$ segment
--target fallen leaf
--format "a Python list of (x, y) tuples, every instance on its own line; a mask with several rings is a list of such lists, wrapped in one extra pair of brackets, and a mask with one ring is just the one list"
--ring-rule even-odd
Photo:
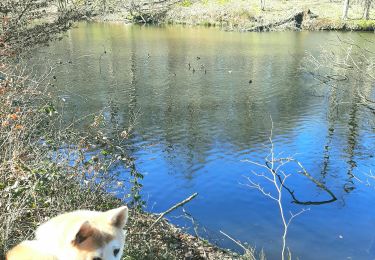
[(18, 118), (19, 117), (15, 114), (11, 114), (10, 113), (9, 118), (13, 120), (17, 120)]

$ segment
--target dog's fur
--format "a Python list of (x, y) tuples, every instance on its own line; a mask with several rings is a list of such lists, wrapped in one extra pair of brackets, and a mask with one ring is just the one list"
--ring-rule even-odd
[(128, 220), (128, 210), (126, 206), (104, 212), (88, 211), (76, 211), (63, 214), (53, 218), (39, 227), (36, 231), (36, 239), (31, 241), (25, 241), (21, 243), (8, 252), (7, 256), (7, 260), (95, 260), (117, 260), (121, 259), (124, 247), (124, 242), (126, 233), (123, 229)]

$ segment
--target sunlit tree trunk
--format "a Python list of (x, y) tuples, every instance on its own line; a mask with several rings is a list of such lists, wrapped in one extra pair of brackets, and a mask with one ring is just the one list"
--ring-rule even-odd
[(265, 9), (265, 0), (260, 0), (260, 6), (262, 11), (266, 10)]
[(107, 12), (107, 1), (106, 0), (102, 0), (102, 10), (103, 14), (106, 14)]
[(346, 20), (348, 18), (347, 14), (348, 15), (349, 4), (349, 0), (344, 0), (343, 11), (342, 19)]
[(369, 20), (369, 17), (371, 5), (372, 0), (364, 0), (364, 12), (363, 17), (364, 19)]

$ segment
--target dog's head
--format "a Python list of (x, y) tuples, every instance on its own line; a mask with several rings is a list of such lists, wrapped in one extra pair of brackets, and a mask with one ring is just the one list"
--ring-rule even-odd
[(71, 241), (73, 248), (72, 252), (76, 255), (73, 259), (92, 260), (116, 260), (121, 258), (124, 247), (125, 235), (124, 227), (127, 222), (128, 214), (128, 208), (125, 206), (119, 208), (100, 213), (82, 223)]
[(117, 260), (121, 259), (124, 247), (126, 233), (124, 227), (127, 222), (128, 216), (128, 208), (125, 206), (119, 208), (110, 210), (105, 212), (87, 211), (76, 211), (60, 215), (48, 221), (40, 226), (36, 232), (36, 240), (28, 241), (24, 241), (8, 252), (7, 257), (8, 260), (96, 260)]
[(124, 247), (125, 236), (126, 234), (123, 228), (127, 222), (128, 216), (128, 208), (125, 206), (119, 208), (110, 210), (105, 212), (96, 212), (95, 216), (91, 217), (80, 224), (72, 235), (70, 242), (70, 249), (64, 252), (64, 259), (89, 260), (117, 260), (121, 259)]

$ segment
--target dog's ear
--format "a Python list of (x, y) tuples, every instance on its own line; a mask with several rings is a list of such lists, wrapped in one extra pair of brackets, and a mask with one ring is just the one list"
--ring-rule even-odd
[(108, 216), (109, 222), (112, 225), (118, 228), (123, 228), (126, 224), (128, 220), (128, 210), (127, 206), (123, 206), (118, 208), (110, 210), (104, 213)]
[(77, 246), (84, 242), (86, 239), (93, 235), (94, 231), (94, 230), (88, 221), (85, 221), (80, 227), (78, 231), (75, 235), (74, 239), (72, 240), (72, 244), (75, 246)]

